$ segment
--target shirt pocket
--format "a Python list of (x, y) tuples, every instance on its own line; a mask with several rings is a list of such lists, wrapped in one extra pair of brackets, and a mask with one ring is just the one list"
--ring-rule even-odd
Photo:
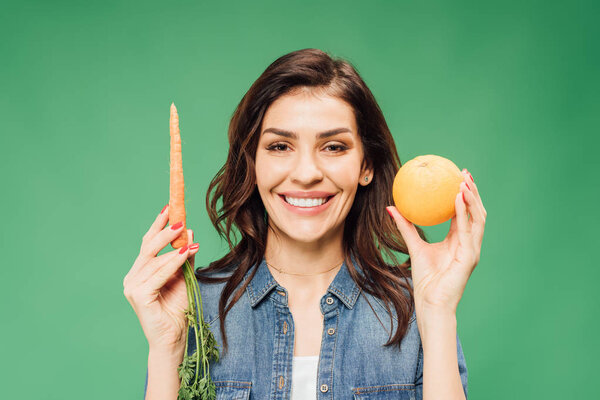
[(214, 381), (215, 387), (216, 396), (216, 400), (249, 400), (250, 396), (251, 386), (252, 386), (251, 382), (243, 381), (225, 380), (220, 381)]
[(415, 388), (415, 384), (388, 384), (386, 385), (364, 386), (352, 388), (354, 396), (354, 400), (415, 400), (416, 396)]

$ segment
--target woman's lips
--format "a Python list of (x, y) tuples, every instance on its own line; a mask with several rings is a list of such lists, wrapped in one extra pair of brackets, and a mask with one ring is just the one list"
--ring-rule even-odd
[(331, 201), (336, 195), (331, 196), (327, 198), (326, 202), (318, 206), (310, 207), (303, 207), (295, 206), (287, 202), (284, 195), (279, 195), (285, 207), (290, 211), (300, 215), (306, 216), (310, 216), (318, 214), (328, 208)]

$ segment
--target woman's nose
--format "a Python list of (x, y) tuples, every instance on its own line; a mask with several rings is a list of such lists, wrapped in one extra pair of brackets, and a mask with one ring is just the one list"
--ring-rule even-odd
[(297, 183), (307, 185), (320, 180), (323, 178), (323, 174), (314, 155), (308, 151), (303, 154), (300, 154), (290, 175), (291, 180)]

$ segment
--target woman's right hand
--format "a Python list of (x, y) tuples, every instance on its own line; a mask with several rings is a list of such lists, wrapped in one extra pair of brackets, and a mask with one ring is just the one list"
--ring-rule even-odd
[[(189, 261), (194, 268), (194, 256), (198, 249), (198, 243), (192, 245), (193, 237), (192, 229), (188, 229), (188, 246), (157, 256), (159, 252), (174, 240), (180, 234), (183, 227), (173, 230), (178, 224), (167, 227), (169, 209), (168, 205), (156, 218), (150, 228), (143, 237), (139, 255), (123, 281), (124, 289), (124, 294), (137, 315), (149, 345), (150, 349), (165, 351), (184, 351), (187, 335), (187, 322), (185, 311), (188, 307), (187, 291), (182, 266), (188, 257)], [(180, 250), (186, 248), (184, 252), (180, 254)]]

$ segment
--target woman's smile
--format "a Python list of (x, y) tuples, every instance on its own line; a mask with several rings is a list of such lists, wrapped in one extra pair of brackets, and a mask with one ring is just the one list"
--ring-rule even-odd
[(328, 208), (331, 201), (335, 195), (324, 196), (318, 197), (319, 196), (309, 197), (296, 197), (279, 194), (279, 196), (285, 208), (290, 211), (299, 214), (299, 215), (310, 216), (318, 214)]

